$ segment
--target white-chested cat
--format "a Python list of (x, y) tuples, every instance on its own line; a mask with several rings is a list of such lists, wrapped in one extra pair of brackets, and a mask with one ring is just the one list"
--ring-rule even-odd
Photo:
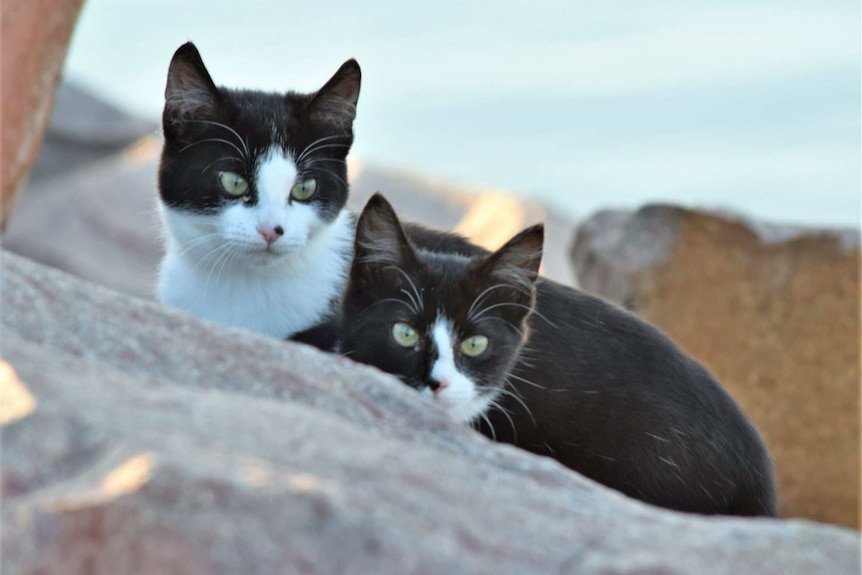
[(353, 141), (352, 128), (360, 86), (360, 68), (354, 60), (347, 61), (316, 94), (272, 93), (216, 87), (194, 45), (188, 42), (176, 51), (169, 66), (163, 116), (164, 144), (158, 178), (166, 244), (158, 285), (159, 300), (203, 318), (285, 339), (314, 327), (336, 310), (351, 256), (355, 219), (344, 208), (348, 193), (345, 158)]
[(655, 328), (618, 306), (538, 276), (544, 230), (539, 225), (526, 229), (494, 253), (454, 253), (450, 245), (441, 250), (424, 249), (413, 240), (416, 227), (404, 228), (389, 204), (377, 194), (368, 203), (357, 224), (354, 257), (342, 305), (339, 346), (343, 355), (392, 373), (439, 404), (454, 420), (474, 425), (489, 437), (553, 458), (588, 477), (638, 499), (672, 509), (707, 514), (776, 515), (776, 498), (771, 459), (754, 426), (710, 373)]

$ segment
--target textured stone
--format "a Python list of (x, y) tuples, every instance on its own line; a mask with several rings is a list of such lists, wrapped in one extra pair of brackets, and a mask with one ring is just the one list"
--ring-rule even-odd
[(72, 83), (62, 82), (57, 90), (53, 109), (41, 148), (34, 164), (24, 193), (28, 194), (31, 187), (35, 186), (37, 190), (53, 188), (41, 185), (47, 180), (60, 176), (67, 176), (94, 163), (124, 151), (142, 139), (158, 136), (159, 126), (155, 120), (149, 121), (130, 115), (102, 100), (93, 96), (90, 92)]
[[(33, 409), (3, 425), (3, 573), (126, 574), (145, 573), (224, 574), (243, 573), (541, 573), (856, 574), (859, 568), (859, 536), (853, 531), (803, 521), (702, 517), (655, 509), (597, 485), (551, 461), (496, 443), (450, 421), (424, 397), (376, 370), (302, 346), (201, 322), (189, 316), (95, 286), (2, 253), (2, 355), (17, 373), (17, 393), (26, 387)], [(12, 378), (7, 368), (1, 385)]]
[(0, 117), (2, 121), (2, 146), (0, 150), (0, 230), (6, 220), (16, 196), (22, 187), (39, 148), (49, 117), (71, 34), (83, 0), (3, 0), (0, 10), (2, 17), (2, 32), (0, 36), (0, 68), (2, 72), (2, 86), (0, 94)]
[(634, 309), (665, 331), (718, 377), (761, 431), (776, 462), (781, 514), (859, 527), (860, 402), (859, 285), (860, 240), (858, 230), (817, 230), (764, 224), (728, 214), (711, 214), (663, 206), (650, 206), (635, 212), (602, 212), (580, 226), (571, 254), (583, 287)]

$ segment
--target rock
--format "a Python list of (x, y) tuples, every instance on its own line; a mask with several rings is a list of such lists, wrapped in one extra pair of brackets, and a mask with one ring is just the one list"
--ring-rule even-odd
[(157, 269), (161, 256), (160, 222), (156, 203), (156, 156), (161, 142), (154, 138), (139, 142), (136, 147), (55, 177), (35, 182), (25, 190), (3, 236), (3, 248), (99, 284), (139, 297), (154, 299)]
[(496, 443), (452, 422), (424, 397), (376, 370), (303, 346), (203, 322), (149, 302), (128, 297), (39, 266), (6, 252), (1, 255), (3, 356), (10, 366), (0, 370), (4, 458), (0, 477), (3, 490), (2, 571), (9, 573), (115, 574), (120, 573), (492, 573), (671, 573), (856, 574), (859, 567), (859, 536), (850, 530), (803, 521), (702, 517), (655, 509), (599, 486), (551, 461)]
[(860, 240), (858, 230), (817, 230), (764, 224), (725, 214), (712, 214), (665, 206), (648, 206), (636, 212), (600, 212), (581, 225), (570, 253), (583, 288), (633, 308), (645, 318), (661, 328), (715, 374), (759, 428), (775, 460), (782, 516), (807, 518), (859, 528), (860, 413), (859, 282)]
[(0, 173), (3, 177), (0, 192), (0, 230), (4, 224), (37, 154), (49, 117), (71, 34), (83, 0), (4, 0), (2, 4), (2, 62), (3, 80), (1, 93), (3, 125), (0, 158)]
[(158, 122), (141, 119), (130, 115), (93, 95), (88, 91), (74, 84), (62, 82), (57, 91), (54, 106), (41, 148), (32, 169), (25, 194), (31, 193), (30, 188), (35, 188), (34, 194), (45, 187), (42, 182), (58, 176), (68, 176), (88, 165), (123, 152), (143, 138), (156, 137), (159, 130)]

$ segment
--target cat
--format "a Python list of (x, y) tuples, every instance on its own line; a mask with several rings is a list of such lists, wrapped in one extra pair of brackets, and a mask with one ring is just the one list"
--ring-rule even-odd
[(174, 53), (168, 72), (162, 121), (164, 141), (158, 175), (160, 204), (165, 230), (165, 254), (160, 269), (157, 292), (160, 301), (202, 318), (280, 338), (308, 336), (313, 344), (315, 327), (336, 311), (351, 256), (355, 219), (344, 207), (348, 194), (346, 156), (353, 142), (353, 126), (362, 72), (355, 60), (347, 60), (323, 87), (313, 94), (276, 94), (216, 87), (194, 45), (187, 42)]
[(715, 379), (658, 330), (616, 305), (537, 276), (542, 250), (542, 227), (528, 227), (496, 252), (423, 249), (415, 244), (390, 205), (378, 194), (371, 198), (358, 219), (352, 263), (339, 317), (338, 351), (352, 359), (394, 374), (439, 404), (453, 420), (473, 424), (487, 436), (554, 459), (584, 475), (635, 498), (670, 509), (707, 514), (776, 516), (776, 498), (771, 460), (755, 428)]
[(543, 227), (539, 225), (526, 229), (493, 254), (477, 257), (416, 250), (406, 236), (390, 206), (380, 194), (374, 194), (361, 214), (357, 228), (354, 258), (340, 316), (339, 350), (342, 354), (399, 376), (410, 386), (435, 399), (457, 421), (469, 423), (486, 412), (504, 392), (501, 382), (513, 367), (523, 343), (527, 317), (533, 309), (536, 283), (542, 251)]
[[(332, 327), (352, 256), (355, 215), (345, 208), (348, 192), (346, 157), (353, 143), (353, 128), (361, 81), (361, 70), (356, 60), (347, 60), (318, 92), (307, 94), (228, 89), (215, 85), (196, 47), (190, 42), (178, 47), (168, 68), (162, 124), (164, 141), (158, 175), (160, 205), (165, 237), (165, 252), (160, 268), (156, 296), (163, 303), (211, 321), (310, 344), (330, 352), (334, 348), (336, 331)], [(440, 235), (417, 226), (413, 238), (423, 246), (471, 252), (476, 249), (461, 237)]]
[[(353, 267), (355, 217), (345, 207), (348, 191), (346, 158), (351, 146), (361, 78), (359, 64), (349, 59), (320, 90), (311, 94), (273, 94), (216, 87), (194, 45), (188, 42), (176, 51), (169, 66), (163, 117), (164, 143), (158, 177), (167, 248), (159, 274), (158, 295), (163, 302), (210, 320), (334, 350), (340, 327), (350, 324), (337, 315), (351, 309), (341, 305), (342, 290)], [(482, 433), (555, 459), (595, 479), (641, 499), (676, 509), (748, 515), (775, 515), (775, 498), (771, 464), (756, 431), (711, 376), (658, 331), (626, 312), (593, 297), (540, 278), (535, 283), (535, 312), (526, 317), (530, 338), (512, 342), (508, 359), (497, 364), (496, 387), (455, 419), (473, 419)], [(418, 262), (439, 252), (440, 263), (486, 257), (488, 253), (457, 236), (409, 224), (402, 226)], [(461, 373), (453, 351), (448, 371)], [(382, 361), (368, 348), (367, 364)], [(473, 375), (488, 393), (494, 388)], [(431, 298), (433, 290), (419, 293)]]

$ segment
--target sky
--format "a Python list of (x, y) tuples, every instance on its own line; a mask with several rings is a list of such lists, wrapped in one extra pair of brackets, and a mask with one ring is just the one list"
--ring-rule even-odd
[(344, 1), (302, 2), (279, 0), (86, 0), (67, 58), (65, 76), (125, 110), (146, 117), (159, 118), (168, 63), (175, 49), (188, 39), (196, 43), (215, 82), (229, 87), (315, 91), (350, 57), (358, 58), (363, 74), (352, 155), (367, 164), (409, 170), (452, 183), (509, 190), (579, 219), (603, 208), (633, 208), (656, 202), (732, 210), (771, 221), (816, 226), (859, 226), (862, 183), (862, 18), (859, 1), (664, 1), (656, 2), (556, 0), (447, 2)]

